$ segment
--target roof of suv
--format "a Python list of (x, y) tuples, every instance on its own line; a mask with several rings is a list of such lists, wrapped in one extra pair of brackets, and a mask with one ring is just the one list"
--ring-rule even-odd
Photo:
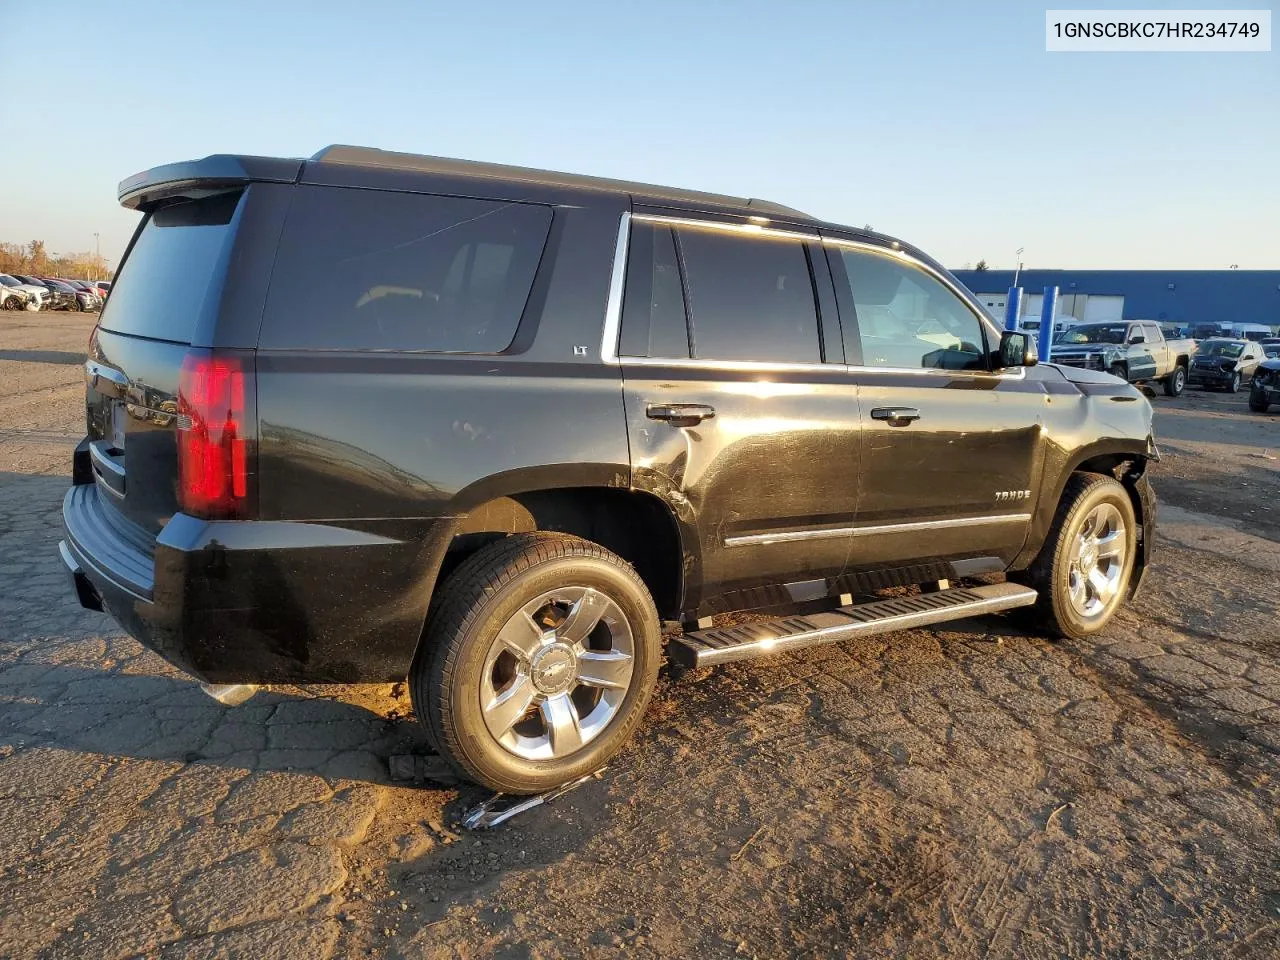
[[(945, 272), (944, 266), (914, 246), (868, 228), (858, 228), (829, 221), (771, 201), (636, 182), (502, 164), (414, 154), (350, 145), (329, 145), (305, 160), (226, 154), (220, 154), (154, 167), (127, 178), (119, 183), (119, 202), (127, 208), (143, 210), (168, 197), (214, 192), (256, 181), (284, 183), (308, 182), (307, 167), (314, 165), (317, 173), (326, 168), (363, 168), (374, 178), (379, 173), (485, 179), (532, 185), (553, 190), (624, 193), (639, 203), (659, 207), (681, 207), (736, 216), (763, 217), (800, 226), (827, 229), (907, 253)], [(360, 180), (359, 174), (341, 180)]]
[(350, 145), (329, 145), (313, 155), (310, 161), (390, 168), (404, 171), (499, 179), (573, 188), (613, 190), (660, 200), (712, 204), (729, 207), (741, 207), (758, 214), (772, 213), (793, 219), (812, 220), (811, 216), (791, 207), (757, 198), (744, 198), (656, 185), (510, 165), (425, 155), (418, 155)]

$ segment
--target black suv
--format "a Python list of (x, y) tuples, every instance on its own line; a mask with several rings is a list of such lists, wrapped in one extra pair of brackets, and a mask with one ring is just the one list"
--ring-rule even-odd
[[(940, 265), (905, 243), (760, 201), (543, 171), (338, 146), (305, 161), (220, 155), (150, 170), (121, 183), (121, 203), (143, 212), (86, 360), (88, 435), (76, 451), (60, 549), (83, 605), (108, 611), (134, 636), (229, 700), (256, 683), (409, 680), (417, 712), (437, 749), (469, 777), (504, 792), (534, 792), (581, 776), (605, 762), (637, 727), (659, 670), (664, 626), (677, 664), (700, 666), (1021, 606), (1059, 636), (1097, 632), (1138, 584), (1153, 543), (1154, 501), (1143, 472), (1155, 455), (1150, 404), (1134, 387), (1099, 372), (1036, 364), (1031, 340), (990, 326), (980, 305)], [(776, 618), (724, 628), (710, 618), (738, 609), (770, 609)]]

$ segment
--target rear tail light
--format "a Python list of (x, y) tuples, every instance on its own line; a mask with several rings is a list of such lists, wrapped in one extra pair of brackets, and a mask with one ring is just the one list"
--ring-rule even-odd
[(250, 407), (254, 385), (251, 371), (239, 357), (192, 351), (184, 358), (179, 385), (178, 420), (179, 501), (185, 513), (209, 519), (237, 519), (247, 515), (250, 495)]

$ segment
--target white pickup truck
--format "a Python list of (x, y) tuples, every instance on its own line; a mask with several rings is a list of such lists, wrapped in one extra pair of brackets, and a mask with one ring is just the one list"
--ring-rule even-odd
[(1163, 384), (1166, 395), (1177, 397), (1185, 387), (1191, 357), (1194, 352), (1194, 342), (1186, 339), (1166, 340), (1157, 323), (1149, 321), (1117, 321), (1079, 324), (1059, 331), (1055, 336), (1050, 355), (1051, 363), (1106, 371), (1130, 382), (1158, 381)]

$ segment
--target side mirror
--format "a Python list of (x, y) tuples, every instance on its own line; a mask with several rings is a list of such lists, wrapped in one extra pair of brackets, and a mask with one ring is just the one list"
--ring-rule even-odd
[(1140, 334), (1136, 334), (1128, 340), (1130, 344), (1142, 344), (1146, 342), (1144, 335)]
[(1006, 330), (1002, 332), (999, 351), (999, 364), (1002, 369), (1017, 367), (1027, 367), (1036, 365), (1039, 361), (1036, 338), (1026, 333)]

